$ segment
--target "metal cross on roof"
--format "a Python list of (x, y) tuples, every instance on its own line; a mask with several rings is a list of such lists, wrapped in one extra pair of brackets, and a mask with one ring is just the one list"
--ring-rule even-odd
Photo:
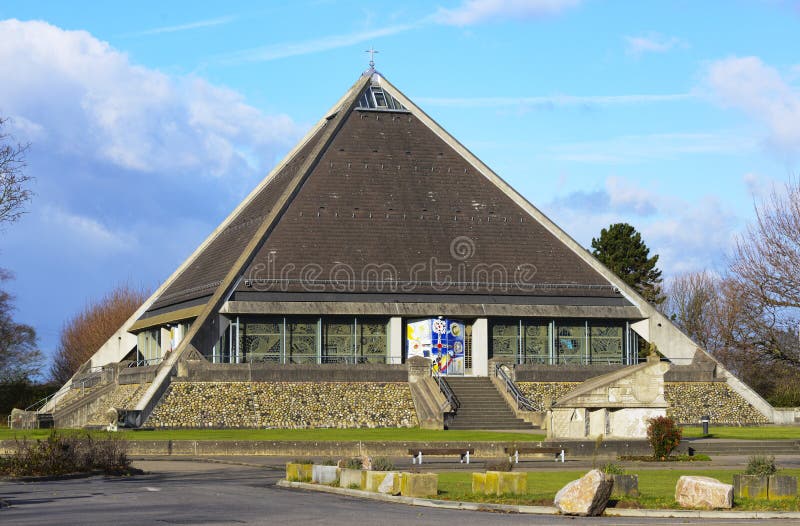
[(371, 46), (371, 48), (367, 50), (365, 50), (365, 52), (370, 54), (370, 60), (369, 65), (371, 69), (374, 69), (375, 64), (374, 61), (374, 54), (379, 53), (379, 51), (373, 49), (375, 48)]

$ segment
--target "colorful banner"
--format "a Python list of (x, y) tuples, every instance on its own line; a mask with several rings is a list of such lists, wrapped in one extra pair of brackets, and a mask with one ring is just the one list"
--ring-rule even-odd
[(421, 356), (431, 360), (433, 368), (443, 375), (464, 375), (465, 327), (461, 321), (440, 318), (430, 319), (407, 322), (407, 357)]

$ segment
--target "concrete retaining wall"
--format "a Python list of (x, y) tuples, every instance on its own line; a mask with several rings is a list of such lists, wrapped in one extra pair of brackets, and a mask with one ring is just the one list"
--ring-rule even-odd
[(178, 380), (202, 382), (405, 382), (408, 378), (407, 365), (362, 364), (357, 366), (342, 364), (309, 365), (289, 364), (284, 365), (272, 364), (213, 364), (203, 361), (188, 361), (178, 365)]

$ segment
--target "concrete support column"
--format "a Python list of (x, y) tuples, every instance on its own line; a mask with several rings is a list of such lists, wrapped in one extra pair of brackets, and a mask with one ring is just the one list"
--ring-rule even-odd
[(472, 371), (475, 376), (488, 376), (488, 341), (489, 337), (488, 332), (488, 320), (485, 318), (477, 318), (473, 324), (472, 329)]
[(389, 363), (394, 364), (399, 364), (402, 362), (403, 350), (403, 331), (404, 329), (402, 319), (401, 317), (391, 317), (389, 324)]

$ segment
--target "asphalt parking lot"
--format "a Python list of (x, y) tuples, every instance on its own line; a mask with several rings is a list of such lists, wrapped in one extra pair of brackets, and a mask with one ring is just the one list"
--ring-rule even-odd
[(491, 524), (574, 524), (578, 522), (597, 524), (677, 524), (702, 523), (707, 525), (744, 524), (742, 520), (708, 520), (617, 518), (578, 519), (565, 517), (519, 515), (422, 508), (362, 500), (354, 498), (278, 488), (274, 485), (284, 474), (282, 466), (273, 459), (258, 467), (216, 461), (160, 459), (135, 461), (147, 474), (125, 478), (94, 477), (83, 479), (25, 483), (0, 481), (0, 497), (10, 505), (0, 510), (0, 525), (113, 525), (118, 526), (152, 524), (198, 525), (235, 524), (413, 524), (458, 524), (464, 526)]

